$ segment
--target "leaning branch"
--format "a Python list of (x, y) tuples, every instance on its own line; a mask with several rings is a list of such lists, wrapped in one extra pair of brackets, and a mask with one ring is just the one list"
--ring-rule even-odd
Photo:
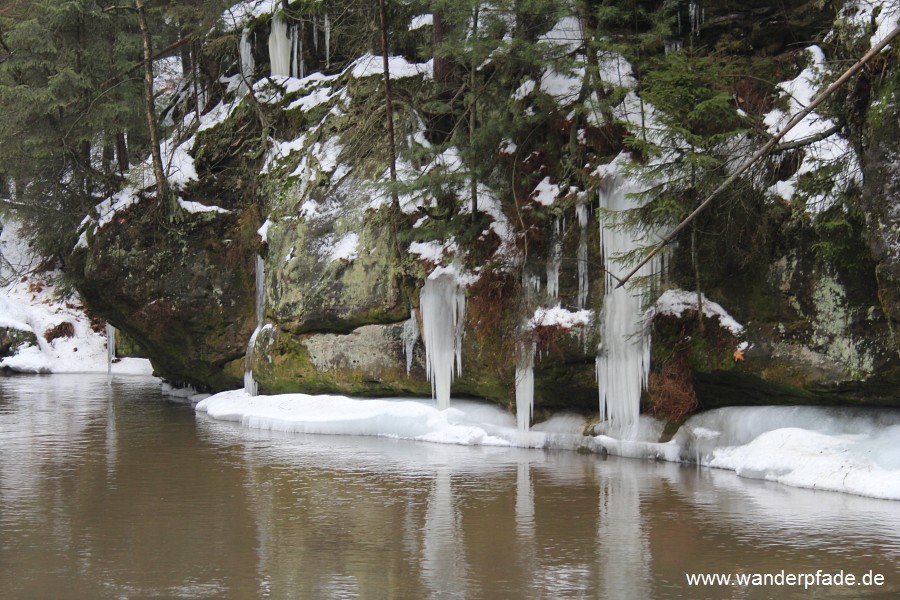
[(708, 207), (719, 194), (759, 160), (773, 150), (781, 139), (819, 105), (861, 69), (864, 65), (881, 51), (895, 38), (900, 34), (899, 26), (885, 36), (883, 40), (873, 47), (855, 64), (846, 71), (824, 91), (820, 94), (805, 108), (799, 112), (774, 136), (720, 185), (691, 213), (642, 259), (634, 268), (621, 278), (617, 288), (621, 287), (658, 253), (666, 246), (691, 222), (704, 210)]

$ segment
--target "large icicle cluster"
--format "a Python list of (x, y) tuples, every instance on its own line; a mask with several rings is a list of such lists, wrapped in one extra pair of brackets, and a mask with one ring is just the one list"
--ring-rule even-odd
[(437, 400), (438, 408), (445, 409), (449, 407), (452, 377), (461, 373), (461, 351), (466, 309), (466, 299), (463, 286), (454, 270), (445, 268), (438, 268), (426, 280), (420, 295), (420, 307), (422, 314), (424, 341), (426, 352), (426, 374), (432, 385), (432, 394)]
[[(626, 271), (620, 257), (651, 243), (654, 238), (650, 232), (626, 227), (621, 223), (623, 212), (638, 207), (633, 194), (636, 190), (613, 169), (606, 184), (600, 188), (601, 232), (606, 282), (601, 330), (601, 343), (596, 360), (596, 374), (598, 382), (601, 419), (610, 421), (611, 431), (624, 436), (638, 420), (641, 392), (648, 381), (651, 341), (647, 326), (640, 288), (634, 284), (617, 288), (617, 280), (612, 276)], [(637, 272), (639, 277), (660, 273), (660, 259), (654, 259)]]
[(276, 13), (272, 18), (269, 38), (268, 43), (271, 71), (271, 76), (291, 76), (291, 71), (292, 54), (293, 44), (287, 23)]

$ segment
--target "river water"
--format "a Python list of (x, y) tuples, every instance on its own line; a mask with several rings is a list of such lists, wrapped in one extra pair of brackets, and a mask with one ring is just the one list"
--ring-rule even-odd
[[(166, 400), (153, 378), (116, 378), (109, 387), (104, 376), (0, 376), (0, 598), (624, 598), (896, 598), (900, 590), (900, 503), (740, 479), (731, 472), (573, 453), (440, 445), (377, 438), (287, 435), (251, 431), (195, 414), (190, 406)], [(859, 587), (688, 586), (685, 573), (757, 574), (816, 573), (883, 576), (885, 584)]]

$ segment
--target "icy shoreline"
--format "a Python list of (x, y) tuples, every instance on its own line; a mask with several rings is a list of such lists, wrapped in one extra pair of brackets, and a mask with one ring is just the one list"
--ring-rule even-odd
[(650, 441), (661, 429), (643, 417), (628, 439), (615, 439), (606, 435), (588, 436), (581, 434), (587, 423), (581, 416), (559, 415), (525, 433), (517, 432), (515, 417), (496, 405), (456, 400), (448, 410), (439, 410), (431, 399), (356, 399), (343, 396), (315, 396), (299, 394), (249, 397), (241, 389), (217, 394), (197, 402), (196, 410), (218, 420), (236, 422), (247, 428), (295, 433), (378, 436), (450, 444), (518, 447), (606, 452), (618, 456), (698, 464), (734, 471), (738, 476), (781, 483), (790, 486), (847, 493), (890, 500), (900, 500), (900, 410), (803, 407), (730, 407), (696, 415), (687, 421), (672, 441), (664, 443)]

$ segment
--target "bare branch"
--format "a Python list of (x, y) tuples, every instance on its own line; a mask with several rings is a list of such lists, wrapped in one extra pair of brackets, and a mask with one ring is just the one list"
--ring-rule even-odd
[(836, 125), (821, 132), (790, 142), (783, 143), (776, 146), (771, 150), (770, 154), (777, 154), (800, 148), (825, 139), (841, 130), (841, 126)]

